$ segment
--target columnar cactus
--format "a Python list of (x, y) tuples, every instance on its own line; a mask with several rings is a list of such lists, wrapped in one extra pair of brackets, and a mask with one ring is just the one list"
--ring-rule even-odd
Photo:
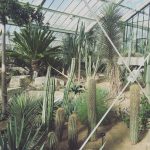
[[(88, 79), (87, 83), (88, 81), (87, 88), (88, 88), (87, 95), (87, 102), (88, 114), (89, 130), (89, 131), (93, 130), (96, 125), (96, 81), (94, 79), (90, 78), (88, 78)], [(91, 139), (91, 140), (95, 140), (96, 138), (96, 132)]]
[(73, 114), (69, 117), (68, 126), (68, 140), (69, 148), (72, 150), (76, 149), (77, 145), (78, 134), (77, 125), (77, 116), (74, 114)]
[(148, 97), (150, 103), (150, 65), (147, 65), (146, 79), (146, 93)]
[(58, 150), (58, 140), (56, 134), (54, 132), (50, 132), (48, 135), (48, 146), (49, 150)]
[(130, 136), (132, 144), (136, 144), (138, 142), (139, 128), (139, 117), (140, 101), (140, 89), (138, 85), (137, 84), (133, 84), (132, 86), (131, 84), (130, 91)]
[(64, 107), (66, 112), (70, 114), (69, 101), (69, 93), (71, 84), (73, 80), (75, 68), (75, 58), (72, 58), (71, 68), (67, 83), (66, 82), (66, 86), (64, 90), (63, 103), (63, 107)]
[(63, 133), (63, 129), (65, 121), (65, 112), (63, 108), (58, 108), (57, 112), (56, 110), (55, 123), (55, 131), (57, 136), (59, 140), (61, 140)]
[(47, 128), (48, 126), (48, 130), (50, 130), (51, 126), (52, 128), (53, 116), (54, 101), (55, 85), (55, 79), (50, 77), (50, 68), (48, 68), (47, 75), (47, 79), (45, 88), (45, 92), (43, 104), (42, 113), (42, 122)]

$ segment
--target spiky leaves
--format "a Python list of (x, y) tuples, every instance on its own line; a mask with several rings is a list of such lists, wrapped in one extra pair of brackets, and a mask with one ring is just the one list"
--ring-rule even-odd
[[(36, 64), (40, 64), (41, 63), (47, 65), (51, 62), (50, 61), (54, 60), (54, 57), (59, 57), (61, 56), (61, 52), (59, 48), (59, 46), (53, 47), (51, 45), (55, 39), (54, 35), (53, 37), (53, 32), (45, 28), (29, 26), (24, 28), (22, 28), (20, 33), (14, 32), (14, 36), (13, 41), (15, 45), (15, 47), (13, 51), (9, 51), (8, 53), (12, 58), (16, 58), (15, 59), (14, 63), (22, 67), (26, 67), (30, 70), (32, 70), (32, 61), (36, 61), (35, 60), (39, 63)], [(39, 65), (38, 66), (39, 68)]]

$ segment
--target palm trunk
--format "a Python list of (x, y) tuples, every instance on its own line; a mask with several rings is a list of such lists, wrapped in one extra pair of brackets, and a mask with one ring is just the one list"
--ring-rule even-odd
[(1, 90), (2, 94), (1, 92), (2, 96), (2, 111), (4, 117), (7, 113), (7, 107), (8, 103), (7, 96), (7, 89), (6, 74), (6, 46), (5, 35), (6, 25), (4, 24), (2, 24), (2, 84), (1, 82), (2, 86), (2, 92)]

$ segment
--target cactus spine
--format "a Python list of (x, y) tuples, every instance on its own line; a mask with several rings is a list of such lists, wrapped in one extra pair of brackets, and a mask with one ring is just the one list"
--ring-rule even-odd
[(69, 118), (68, 125), (68, 143), (71, 150), (76, 149), (77, 145), (78, 134), (77, 125), (77, 118), (76, 114), (72, 114)]
[[(87, 99), (88, 114), (89, 130), (89, 131), (93, 130), (96, 125), (96, 81), (92, 78), (88, 78), (88, 79), (87, 83), (88, 82), (87, 86), (88, 90), (87, 93), (87, 97), (88, 101)], [(96, 139), (96, 133), (94, 134), (93, 135), (91, 139), (92, 141)]]
[(146, 79), (146, 93), (149, 101), (150, 103), (150, 65), (147, 65)]
[(42, 114), (42, 124), (44, 124), (47, 128), (48, 126), (48, 129), (49, 131), (52, 126), (53, 118), (53, 113), (54, 101), (55, 85), (55, 79), (50, 77), (50, 68), (49, 66), (47, 73), (47, 79), (45, 89), (45, 94), (43, 103)]
[(58, 108), (56, 112), (55, 121), (55, 131), (59, 141), (60, 139), (61, 141), (63, 133), (63, 129), (65, 121), (65, 112), (63, 108)]
[(58, 150), (58, 140), (56, 134), (54, 132), (50, 132), (48, 135), (48, 144), (49, 150)]
[(138, 85), (137, 84), (133, 84), (130, 88), (130, 136), (132, 144), (136, 144), (138, 142), (139, 126), (139, 117), (140, 101), (140, 90)]

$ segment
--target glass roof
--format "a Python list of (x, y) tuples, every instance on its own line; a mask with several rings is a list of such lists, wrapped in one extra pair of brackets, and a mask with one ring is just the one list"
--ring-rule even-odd
[[(56, 32), (55, 34), (58, 39), (60, 39), (55, 42), (61, 41), (61, 39), (64, 35), (64, 33), (74, 33), (79, 19), (80, 17), (80, 23), (84, 21), (86, 30), (87, 32), (96, 22), (94, 19), (94, 17), (86, 6), (83, 0), (46, 0), (46, 1), (42, 7), (42, 13), (43, 11), (45, 17), (44, 22), (44, 24), (48, 24), (50, 27), (50, 29)], [(122, 20), (124, 21), (126, 20), (135, 13), (139, 10), (145, 5), (150, 2), (150, 0), (86, 0), (92, 10), (96, 15), (101, 16), (101, 9), (106, 5), (109, 3), (113, 3), (120, 6), (120, 12), (122, 16)], [(29, 3), (35, 7), (36, 7), (41, 4), (42, 0), (19, 0), (20, 2), (25, 3)], [(7, 29), (11, 32), (18, 30), (19, 32), (19, 27), (14, 26), (10, 25), (7, 25)], [(57, 31), (58, 32), (60, 33), (58, 35)]]

